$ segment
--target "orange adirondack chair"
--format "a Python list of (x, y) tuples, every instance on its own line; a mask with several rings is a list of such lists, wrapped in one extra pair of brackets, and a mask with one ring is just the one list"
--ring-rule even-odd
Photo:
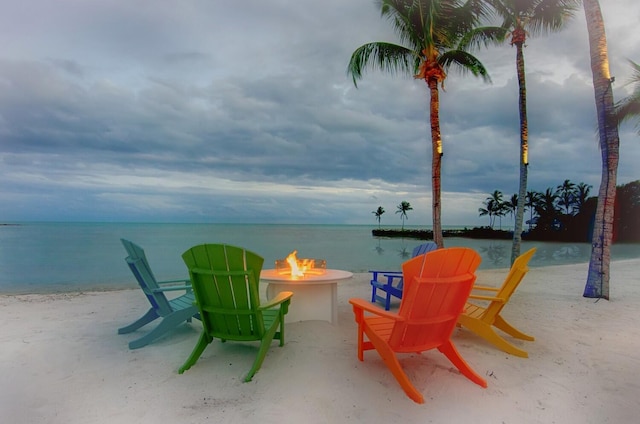
[(483, 387), (487, 387), (486, 381), (470, 367), (460, 355), (450, 338), (476, 278), (475, 272), (481, 261), (480, 257), (473, 249), (463, 248), (449, 248), (436, 250), (409, 260), (403, 264), (404, 290), (398, 314), (386, 311), (362, 299), (350, 299), (358, 326), (358, 360), (364, 361), (364, 350), (376, 349), (385, 363), (408, 396), (417, 403), (424, 403), (424, 397), (412, 384), (399, 363), (396, 353), (419, 353), (435, 348), (441, 352), (470, 380)]
[(534, 337), (521, 332), (506, 321), (500, 314), (502, 310), (528, 271), (528, 264), (536, 251), (535, 247), (517, 257), (514, 262), (504, 282), (501, 287), (474, 286), (472, 290), (478, 290), (494, 292), (495, 296), (477, 295), (472, 293), (468, 299), (472, 299), (491, 302), (485, 307), (469, 302), (465, 306), (464, 310), (458, 321), (461, 326), (465, 327), (494, 345), (506, 352), (521, 357), (528, 357), (528, 353), (510, 343), (499, 335), (492, 327), (495, 327), (518, 339), (529, 341), (535, 341)]

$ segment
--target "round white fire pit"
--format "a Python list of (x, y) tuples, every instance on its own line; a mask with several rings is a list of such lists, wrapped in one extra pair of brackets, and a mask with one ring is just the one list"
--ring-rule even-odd
[(260, 275), (260, 279), (268, 283), (267, 288), (267, 298), (271, 299), (284, 290), (294, 292), (288, 312), (285, 316), (285, 322), (296, 322), (310, 320), (324, 320), (333, 324), (337, 324), (337, 282), (350, 278), (353, 274), (347, 271), (332, 269), (327, 269), (321, 274), (309, 274), (301, 278), (292, 278), (290, 274), (274, 269), (264, 269)]

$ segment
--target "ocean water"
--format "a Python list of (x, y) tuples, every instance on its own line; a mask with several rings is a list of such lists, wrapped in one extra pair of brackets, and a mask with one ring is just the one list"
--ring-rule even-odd
[[(412, 239), (372, 237), (371, 232), (376, 226), (356, 225), (156, 224), (100, 223), (22, 223), (0, 226), (0, 293), (35, 293), (137, 287), (124, 259), (126, 255), (119, 238), (126, 238), (142, 246), (157, 278), (163, 280), (186, 277), (187, 272), (180, 255), (194, 245), (205, 243), (225, 243), (240, 246), (253, 251), (265, 258), (265, 268), (272, 268), (276, 259), (283, 258), (296, 249), (299, 257), (326, 259), (328, 267), (356, 272), (365, 272), (372, 269), (385, 270), (399, 270), (402, 262), (410, 258), (411, 250), (423, 241)], [(559, 243), (523, 242), (522, 251), (535, 246), (539, 249), (530, 266), (542, 266), (589, 262), (590, 245), (586, 243)], [(480, 269), (509, 267), (511, 244), (510, 240), (477, 240), (461, 238), (445, 238), (446, 247), (461, 246), (471, 247), (480, 253), (483, 259)], [(613, 245), (612, 254), (614, 260), (640, 257), (640, 245)]]

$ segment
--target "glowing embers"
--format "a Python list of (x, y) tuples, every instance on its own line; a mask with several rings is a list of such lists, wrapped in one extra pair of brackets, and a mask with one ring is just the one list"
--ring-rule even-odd
[(275, 261), (275, 267), (278, 274), (283, 275), (289, 275), (292, 280), (304, 280), (306, 276), (316, 276), (325, 274), (326, 270), (326, 260), (322, 259), (297, 258), (297, 251), (295, 250), (284, 259), (279, 259)]

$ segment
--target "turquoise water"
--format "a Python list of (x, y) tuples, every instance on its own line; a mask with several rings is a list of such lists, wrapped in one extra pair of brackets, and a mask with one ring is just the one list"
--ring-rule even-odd
[[(328, 268), (348, 270), (354, 272), (365, 272), (371, 269), (399, 269), (402, 262), (409, 258), (412, 249), (423, 241), (413, 239), (375, 238), (370, 233), (377, 226), (349, 225), (268, 225), (228, 224), (134, 224), (112, 223), (25, 223), (18, 225), (0, 226), (0, 293), (29, 293), (134, 287), (135, 283), (124, 260), (125, 252), (119, 238), (127, 238), (143, 247), (156, 276), (161, 280), (186, 277), (186, 270), (180, 255), (191, 246), (203, 243), (226, 243), (244, 247), (265, 257), (265, 268), (271, 268), (275, 260), (286, 256), (294, 249), (298, 251), (298, 257), (326, 258)], [(539, 266), (589, 262), (590, 245), (585, 243), (557, 243), (523, 242), (523, 251), (535, 245), (539, 248), (530, 265)], [(446, 247), (465, 246), (477, 250), (483, 258), (481, 269), (509, 267), (511, 242), (507, 240), (476, 240), (461, 238), (445, 238)], [(640, 245), (613, 245), (612, 254), (614, 260), (640, 257)]]

